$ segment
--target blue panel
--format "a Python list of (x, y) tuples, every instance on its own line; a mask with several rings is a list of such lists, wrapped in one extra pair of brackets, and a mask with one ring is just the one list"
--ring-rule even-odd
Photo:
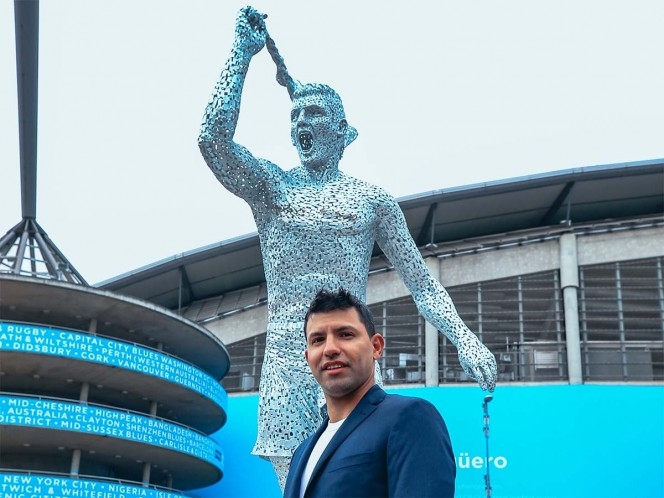
[(34, 397), (27, 397), (0, 395), (0, 425), (26, 426), (57, 430), (73, 431), (106, 436), (133, 441), (173, 450), (190, 455), (208, 462), (223, 471), (223, 457), (220, 447), (215, 440), (185, 427), (166, 422), (162, 420), (136, 414), (93, 406), (70, 403)]
[(166, 354), (130, 343), (108, 339), (102, 337), (44, 326), (5, 322), (0, 322), (0, 350), (57, 356), (96, 363), (130, 370), (160, 378), (178, 384), (203, 395), (216, 403), (225, 410), (227, 405), (227, 394), (221, 385), (205, 372), (190, 364)]
[(268, 461), (251, 454), (257, 432), (258, 395), (250, 395), (230, 396), (228, 420), (224, 428), (213, 435), (223, 446), (225, 455), (224, 474), (223, 479), (217, 484), (196, 492), (189, 492), (190, 495), (211, 498), (227, 497), (266, 498), (272, 497), (281, 498), (281, 494), (273, 468)]
[[(489, 469), (494, 496), (504, 498), (548, 497), (555, 498), (661, 498), (664, 494), (664, 386), (602, 385), (545, 385), (541, 386), (499, 386), (489, 404), (490, 422), (489, 448), (492, 459)], [(436, 405), (447, 422), (457, 460), (457, 498), (484, 497), (484, 462), (486, 455), (482, 404), (485, 393), (475, 387), (388, 389), (392, 393), (411, 395), (428, 399)], [(279, 489), (270, 465), (249, 454), (256, 434), (257, 396), (230, 397), (229, 404), (229, 423), (216, 434), (224, 445), (228, 462), (224, 478), (219, 484), (199, 492), (199, 496), (280, 497)]]
[[(552, 385), (546, 386), (514, 386), (498, 388), (490, 405), (490, 455), (506, 464), (501, 469), (492, 464), (489, 468), (494, 495), (502, 498), (531, 497), (589, 498), (664, 497), (664, 389), (660, 386)], [(482, 403), (484, 394), (476, 390), (453, 388), (403, 390), (399, 392), (427, 398), (437, 406), (446, 420), (452, 437), (458, 467), (457, 498), (481, 496), (484, 492), (484, 468), (473, 468), (472, 460), (485, 457)]]
[(135, 497), (152, 498), (182, 498), (181, 494), (168, 492), (163, 490), (134, 486), (113, 482), (104, 482), (85, 479), (74, 479), (44, 475), (35, 475), (4, 473), (0, 473), (0, 495), (4, 498), (36, 498), (73, 497), (118, 497), (131, 498)]

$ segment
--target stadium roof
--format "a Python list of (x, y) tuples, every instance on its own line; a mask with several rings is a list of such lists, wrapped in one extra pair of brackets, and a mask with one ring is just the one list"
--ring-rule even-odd
[[(410, 232), (419, 247), (441, 244), (536, 229), (556, 228), (626, 219), (661, 217), (664, 212), (664, 159), (579, 168), (433, 191), (402, 198), (398, 200), (406, 218)], [(258, 235), (253, 233), (182, 253), (97, 284), (100, 288), (141, 298), (172, 309), (183, 307), (194, 301), (265, 283)], [(381, 255), (376, 246), (374, 256)]]

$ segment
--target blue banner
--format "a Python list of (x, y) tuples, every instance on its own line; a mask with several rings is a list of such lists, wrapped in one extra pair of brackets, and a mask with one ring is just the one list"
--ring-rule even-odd
[(75, 479), (55, 476), (9, 473), (0, 473), (0, 495), (4, 498), (63, 498), (67, 497), (92, 498), (182, 498), (183, 494), (170, 492), (158, 489), (130, 485), (117, 482), (108, 482), (85, 479)]
[(161, 420), (132, 413), (98, 407), (42, 398), (0, 395), (0, 425), (26, 426), (50, 429), (82, 432), (91, 434), (107, 436), (144, 443), (163, 448), (171, 449), (210, 462), (223, 472), (223, 458), (220, 446), (214, 439), (184, 427)]
[(130, 343), (105, 338), (89, 334), (38, 325), (4, 322), (0, 322), (0, 350), (57, 356), (86, 361), (126, 369), (158, 377), (171, 382), (179, 384), (212, 400), (225, 410), (227, 405), (227, 394), (221, 385), (213, 378), (193, 365), (166, 354)]
[[(492, 496), (501, 498), (663, 498), (664, 491), (664, 387), (660, 385), (544, 385), (498, 386), (489, 405), (489, 456), (487, 460), (482, 403), (486, 394), (474, 386), (391, 388), (389, 392), (428, 399), (438, 408), (447, 423), (457, 463), (456, 498), (486, 497), (484, 479), (488, 465)], [(223, 443), (227, 459), (224, 477), (217, 485), (195, 492), (196, 497), (280, 497), (280, 492), (270, 464), (250, 454), (256, 435), (257, 396), (230, 396), (229, 403), (230, 418), (227, 425), (214, 435)]]

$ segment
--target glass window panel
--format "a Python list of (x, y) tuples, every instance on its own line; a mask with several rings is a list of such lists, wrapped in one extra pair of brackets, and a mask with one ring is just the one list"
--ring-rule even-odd
[[(456, 305), (460, 315), (468, 326), (496, 356), (499, 369), (498, 381), (502, 382), (519, 381), (543, 381), (566, 380), (567, 374), (561, 294), (559, 286), (558, 273), (551, 271), (449, 288), (449, 292)], [(468, 380), (460, 369), (454, 346), (445, 340), (440, 342), (440, 382), (455, 382)], [(458, 305), (460, 299), (463, 305)]]
[(266, 334), (264, 333), (259, 335), (233, 343), (227, 346), (231, 361), (231, 369), (227, 375), (222, 379), (222, 385), (228, 393), (239, 392), (249, 392), (258, 390), (260, 376), (265, 350), (265, 342)]
[[(579, 307), (583, 371), (585, 380), (634, 381), (664, 380), (664, 285), (662, 281), (662, 258), (580, 267)], [(499, 381), (567, 381), (567, 372), (562, 295), (557, 270), (448, 288), (458, 312), (470, 329), (475, 332), (496, 356), (499, 368)], [(386, 384), (423, 383), (425, 367), (424, 330), (426, 325), (409, 295), (397, 300), (375, 304), (370, 307), (375, 318), (377, 330), (385, 336), (386, 346), (381, 363)], [(231, 357), (232, 369), (222, 382), (228, 392), (257, 391), (265, 347), (265, 333), (227, 346)], [(470, 382), (459, 364), (456, 348), (441, 334), (439, 344), (439, 375), (441, 383)]]
[(662, 362), (664, 329), (664, 297), (662, 277), (662, 257), (581, 267), (579, 302), (582, 337), (582, 361), (585, 380), (608, 381), (641, 381), (664, 380), (664, 375)]
[(424, 382), (425, 359), (424, 354), (424, 323), (411, 297), (407, 297), (370, 306), (376, 325), (377, 330), (385, 337), (385, 348), (381, 361), (382, 374), (386, 385)]

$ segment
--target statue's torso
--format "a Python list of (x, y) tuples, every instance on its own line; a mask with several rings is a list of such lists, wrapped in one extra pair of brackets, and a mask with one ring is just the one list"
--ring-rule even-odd
[(369, 264), (374, 243), (376, 216), (376, 187), (341, 174), (336, 180), (320, 185), (303, 184), (296, 178), (290, 178), (271, 194), (264, 206), (253, 209), (261, 242), (265, 272), (269, 295), (269, 320), (275, 325), (279, 322), (300, 322), (311, 299), (320, 288), (337, 289), (342, 286), (360, 297), (365, 297)]

